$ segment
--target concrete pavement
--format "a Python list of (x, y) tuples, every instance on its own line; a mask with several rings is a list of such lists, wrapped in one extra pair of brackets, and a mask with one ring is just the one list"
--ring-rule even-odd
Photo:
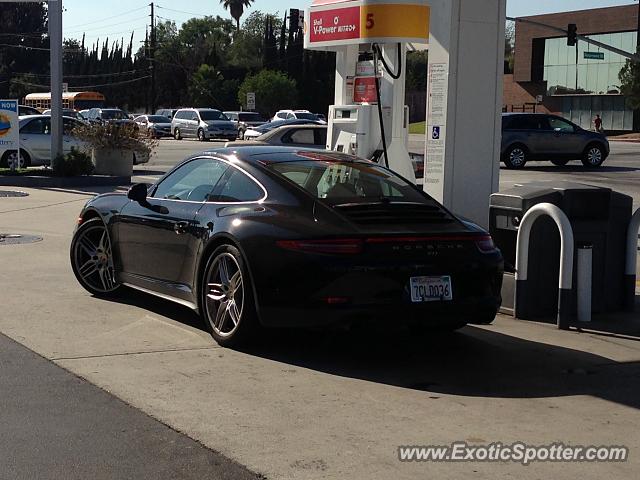
[[(637, 425), (640, 391), (640, 344), (636, 337), (558, 331), (551, 325), (520, 322), (501, 316), (492, 327), (469, 327), (454, 335), (424, 338), (397, 331), (391, 318), (386, 328), (362, 332), (272, 332), (265, 335), (263, 345), (244, 352), (221, 349), (214, 344), (192, 311), (133, 291), (114, 302), (93, 298), (78, 286), (69, 268), (68, 247), (74, 222), (87, 194), (31, 189), (27, 198), (0, 199), (0, 223), (2, 232), (32, 233), (45, 237), (39, 244), (0, 247), (0, 297), (5, 314), (0, 315), (0, 332), (157, 419), (248, 468), (273, 479), (476, 478), (633, 478), (639, 467), (640, 434)], [(628, 463), (604, 464), (538, 464), (526, 467), (514, 464), (462, 463), (400, 463), (397, 459), (397, 445), (446, 444), (459, 440), (477, 443), (522, 441), (535, 444), (563, 443), (581, 445), (626, 444), (632, 449)]]

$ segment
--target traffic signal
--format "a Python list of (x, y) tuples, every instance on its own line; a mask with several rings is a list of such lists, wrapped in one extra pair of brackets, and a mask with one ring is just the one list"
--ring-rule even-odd
[(569, 24), (567, 30), (567, 45), (570, 46), (574, 46), (576, 45), (578, 41), (577, 26), (576, 24)]

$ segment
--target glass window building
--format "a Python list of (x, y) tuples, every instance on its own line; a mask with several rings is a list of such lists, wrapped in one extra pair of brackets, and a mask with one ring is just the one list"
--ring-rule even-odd
[[(546, 83), (547, 95), (554, 96), (562, 96), (562, 115), (586, 129), (591, 128), (594, 117), (599, 114), (603, 121), (603, 129), (608, 130), (631, 130), (633, 126), (633, 111), (627, 107), (624, 97), (620, 93), (619, 73), (626, 63), (626, 59), (619, 55), (579, 40), (577, 48), (566, 45), (566, 37), (546, 39), (544, 45), (544, 74), (543, 79)], [(628, 52), (635, 52), (638, 32), (629, 31), (613, 33), (589, 35), (588, 37)]]

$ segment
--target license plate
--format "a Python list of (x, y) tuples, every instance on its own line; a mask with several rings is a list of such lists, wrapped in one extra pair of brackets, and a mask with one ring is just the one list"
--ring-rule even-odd
[(413, 303), (418, 303), (438, 301), (452, 301), (452, 284), (450, 276), (425, 276), (421, 277), (411, 277), (410, 282), (411, 297)]

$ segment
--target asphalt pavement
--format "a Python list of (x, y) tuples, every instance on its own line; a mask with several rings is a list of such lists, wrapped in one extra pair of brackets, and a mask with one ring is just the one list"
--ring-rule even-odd
[(1, 457), (0, 478), (18, 480), (49, 479), (53, 480), (120, 479), (196, 479), (255, 480), (262, 478), (243, 467), (121, 401), (114, 396), (54, 364), (0, 333), (0, 395), (2, 400), (0, 410), (0, 447)]

